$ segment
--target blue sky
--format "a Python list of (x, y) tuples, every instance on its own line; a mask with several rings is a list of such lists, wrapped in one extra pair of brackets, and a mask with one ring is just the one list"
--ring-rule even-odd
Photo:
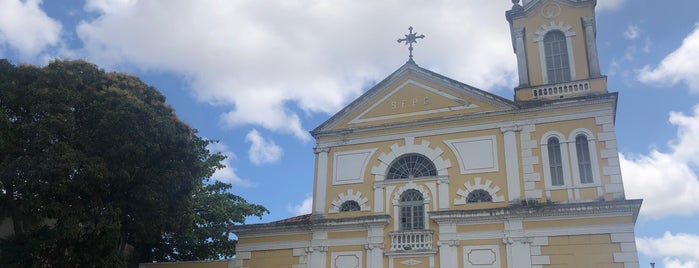
[[(214, 149), (228, 155), (227, 168), (217, 173), (217, 179), (234, 184), (234, 192), (273, 211), (261, 221), (277, 220), (309, 211), (313, 181), (313, 142), (308, 132), (405, 62), (408, 50), (394, 41), (406, 34), (408, 25), (427, 37), (415, 45), (415, 60), (420, 66), (510, 99), (516, 79), (516, 65), (504, 13), (512, 4), (507, 0), (436, 1), (414, 0), (353, 1), (349, 0), (220, 1), (152, 0), (92, 0), (80, 1), (0, 0), (0, 58), (9, 58), (14, 64), (26, 63), (44, 65), (52, 59), (84, 59), (95, 63), (106, 70), (124, 72), (138, 76), (164, 93), (181, 118), (200, 131), (201, 136), (222, 141)], [(600, 61), (610, 89), (620, 93), (617, 120), (617, 135), (627, 198), (645, 198), (644, 205), (637, 224), (637, 241), (642, 268), (653, 260), (660, 267), (699, 268), (699, 25), (699, 2), (691, 0), (597, 0), (597, 33)]]

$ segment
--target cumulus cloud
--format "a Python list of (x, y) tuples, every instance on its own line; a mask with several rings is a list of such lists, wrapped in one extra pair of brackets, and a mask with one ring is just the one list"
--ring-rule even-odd
[(600, 11), (613, 11), (618, 9), (624, 5), (626, 1), (627, 0), (602, 0), (597, 2), (597, 10)]
[(276, 162), (280, 159), (283, 154), (283, 149), (274, 143), (276, 142), (266, 140), (257, 130), (253, 129), (248, 133), (246, 137), (246, 141), (250, 142), (251, 144), (248, 154), (250, 161), (254, 164), (259, 165), (267, 163), (272, 163)]
[(663, 267), (676, 268), (699, 268), (699, 244), (699, 236), (695, 234), (685, 234), (681, 233), (673, 234), (670, 232), (665, 232), (663, 236), (658, 238), (644, 237), (637, 238), (637, 247), (639, 251), (648, 256), (653, 257), (663, 258)]
[(106, 68), (114, 66), (171, 72), (188, 77), (197, 100), (229, 108), (221, 117), (221, 125), (229, 127), (252, 125), (278, 132), (291, 134), (304, 141), (311, 140), (303, 125), (302, 114), (333, 113), (358, 96), (370, 85), (385, 77), (407, 60), (407, 48), (395, 42), (412, 24), (416, 31), (428, 36), (415, 47), (415, 60), (422, 66), (484, 89), (513, 85), (516, 74), (515, 54), (502, 51), (512, 51), (508, 25), (502, 14), (512, 4), (505, 1), (479, 0), (424, 3), (395, 0), (377, 1), (314, 1), (300, 0), (278, 1), (192, 1), (180, 0), (122, 1), (88, 0), (85, 9), (95, 14), (94, 19), (83, 21), (77, 27), (77, 34), (84, 43), (88, 58)]
[(236, 156), (233, 152), (229, 150), (228, 146), (220, 142), (208, 144), (207, 149), (213, 153), (220, 153), (228, 157), (221, 162), (225, 167), (216, 171), (211, 177), (222, 182), (229, 183), (233, 185), (244, 187), (252, 187), (256, 186), (250, 181), (245, 179), (240, 178), (236, 173), (236, 169), (231, 166), (231, 160), (235, 160)]
[(294, 205), (288, 204), (287, 206), (287, 210), (294, 215), (302, 215), (311, 213), (312, 209), (313, 198), (311, 194), (307, 194), (305, 199), (299, 204)]
[(39, 7), (41, 0), (0, 0), (0, 41), (0, 46), (4, 43), (8, 45), (19, 52), (22, 57), (27, 58), (31, 58), (35, 57), (39, 54), (48, 46), (57, 45), (60, 41), (60, 36), (62, 25), (57, 21), (51, 18)]
[(683, 41), (681, 46), (676, 50), (664, 58), (656, 67), (646, 66), (640, 70), (637, 77), (639, 81), (650, 84), (654, 84), (664, 86), (670, 86), (675, 85), (681, 82), (687, 84), (690, 90), (699, 94), (699, 24), (696, 24), (694, 30)]
[(647, 218), (655, 219), (675, 215), (689, 215), (699, 212), (699, 184), (699, 180), (693, 167), (699, 166), (699, 105), (695, 107), (692, 115), (674, 112), (670, 114), (669, 122), (678, 128), (676, 140), (670, 143), (670, 152), (664, 152), (654, 149), (647, 155), (631, 156), (620, 154), (621, 167), (625, 180), (626, 196), (630, 198), (641, 198), (645, 200), (640, 212)]
[(641, 36), (641, 31), (639, 27), (636, 25), (632, 24), (628, 26), (626, 31), (624, 33), (624, 37), (627, 39), (632, 40), (636, 39)]

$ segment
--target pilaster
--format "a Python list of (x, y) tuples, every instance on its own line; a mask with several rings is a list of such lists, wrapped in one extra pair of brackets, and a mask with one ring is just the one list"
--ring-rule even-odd
[(590, 77), (600, 77), (601, 73), (598, 56), (597, 45), (596, 47), (595, 16), (590, 16), (588, 17), (583, 17), (582, 20), (587, 51), (587, 57), (590, 75)]
[(326, 193), (328, 178), (328, 156), (330, 149), (329, 147), (318, 147), (313, 150), (317, 156), (318, 162), (317, 160), (316, 183), (316, 187), (314, 197), (315, 207), (312, 215), (316, 218), (321, 218), (324, 216), (326, 205)]

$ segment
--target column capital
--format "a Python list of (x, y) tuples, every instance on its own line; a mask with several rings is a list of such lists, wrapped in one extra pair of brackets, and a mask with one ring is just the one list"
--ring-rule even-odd
[(525, 28), (515, 28), (513, 29), (514, 37), (517, 39), (523, 39), (525, 35)]
[(326, 246), (310, 246), (312, 247), (308, 247), (305, 249), (306, 253), (319, 252), (326, 252), (328, 251), (328, 247)]
[(586, 27), (590, 27), (595, 25), (596, 21), (595, 17), (593, 16), (582, 17), (583, 26)]
[(312, 150), (314, 150), (314, 153), (318, 154), (319, 153), (328, 153), (330, 151), (330, 147), (316, 147)]
[(459, 241), (457, 240), (439, 240), (437, 243), (438, 246), (458, 247), (459, 245)]
[(507, 245), (511, 245), (516, 243), (527, 244), (531, 244), (533, 241), (533, 239), (529, 237), (511, 237), (507, 236), (502, 239), (503, 243)]
[(506, 134), (504, 133), (513, 132), (518, 132), (522, 131), (522, 127), (516, 124), (514, 125), (502, 127), (500, 129), (501, 133)]
[(371, 250), (378, 249), (383, 250), (384, 248), (384, 243), (369, 243), (364, 245), (366, 250)]

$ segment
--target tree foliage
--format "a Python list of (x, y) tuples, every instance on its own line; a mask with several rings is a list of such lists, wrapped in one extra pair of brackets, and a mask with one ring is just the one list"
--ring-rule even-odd
[(235, 241), (229, 238), (228, 226), (243, 222), (246, 216), (262, 216), (267, 210), (228, 192), (230, 185), (209, 179), (225, 157), (220, 154), (212, 154), (206, 147), (212, 142), (198, 137), (195, 131), (177, 117), (160, 92), (132, 76), (119, 73), (108, 73), (85, 61), (55, 61), (42, 68), (31, 66), (15, 66), (6, 60), (0, 60), (0, 220), (12, 226), (7, 235), (0, 233), (0, 267), (25, 267), (45, 265), (56, 267), (118, 267), (153, 261), (212, 259), (234, 255)]

